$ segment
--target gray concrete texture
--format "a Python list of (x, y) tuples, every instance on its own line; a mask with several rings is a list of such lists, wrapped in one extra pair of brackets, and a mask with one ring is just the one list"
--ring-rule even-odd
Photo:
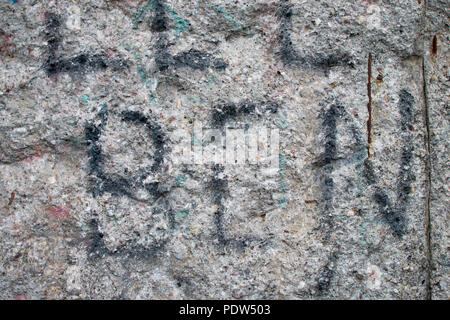
[[(448, 114), (449, 55), (448, 2), (443, 0), (353, 0), (349, 1), (255, 0), (44, 1), (21, 0), (0, 2), (0, 299), (449, 299), (448, 216), (449, 207)], [(192, 132), (195, 121), (215, 129), (261, 127), (279, 129), (279, 163), (276, 169), (257, 164), (179, 164), (181, 131)], [(192, 144), (207, 148), (212, 140), (205, 135), (192, 137)]]

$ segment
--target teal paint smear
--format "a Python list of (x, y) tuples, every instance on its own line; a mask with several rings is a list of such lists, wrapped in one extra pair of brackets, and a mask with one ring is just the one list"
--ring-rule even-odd
[(242, 28), (240, 24), (235, 21), (232, 17), (227, 14), (227, 12), (219, 7), (215, 6), (211, 6), (219, 13), (222, 14), (223, 17), (232, 25), (238, 28), (236, 29), (239, 30)]
[(180, 184), (186, 180), (186, 177), (182, 175), (181, 175), (177, 177), (176, 180), (176, 185), (178, 186), (182, 185)]
[(362, 222), (360, 223), (358, 227), (359, 235), (359, 239), (360, 243), (367, 245), (373, 245), (374, 243), (368, 239), (367, 230), (368, 232), (367, 226), (370, 226), (370, 229), (372, 229), (378, 225), (383, 223), (380, 218), (374, 217), (370, 218), (364, 218)]
[(137, 29), (137, 25), (141, 22), (145, 15), (149, 10), (154, 8), (153, 2), (152, 0), (148, 0), (145, 5), (140, 8), (136, 13), (134, 16), (133, 21), (133, 25), (132, 29)]
[(210, 87), (211, 83), (215, 83), (215, 84), (217, 83), (216, 78), (214, 75), (210, 75), (212, 76), (208, 79), (207, 84), (207, 86)]
[(82, 95), (81, 98), (82, 102), (87, 103), (90, 99), (91, 98), (87, 95)]
[(180, 210), (175, 213), (175, 218), (178, 219), (182, 219), (188, 216), (189, 214), (189, 210), (187, 209), (183, 209), (185, 210)]
[[(121, 44), (127, 51), (132, 52), (133, 55), (135, 60), (136, 66), (136, 70), (141, 82), (145, 83), (146, 88), (149, 89), (151, 86), (151, 81), (143, 66), (141, 57), (140, 57), (139, 53), (136, 49), (131, 47), (131, 46), (127, 41), (123, 41)], [(156, 99), (155, 94), (151, 92), (149, 95), (150, 101), (156, 104)]]
[(174, 34), (177, 38), (179, 37), (180, 33), (188, 29), (190, 25), (190, 21), (179, 16), (177, 12), (174, 9), (167, 5), (165, 5), (166, 8), (169, 12), (172, 17), (175, 21), (175, 26), (173, 30)]
[(278, 123), (279, 127), (283, 129), (287, 128), (288, 124), (285, 120), (280, 118), (279, 120), (278, 118)]
[(286, 203), (287, 203), (288, 198), (287, 200), (287, 198), (283, 196), (281, 200), (280, 199), (278, 203), (281, 207), (282, 206)]
[[(137, 73), (142, 83), (144, 83), (147, 89), (150, 89), (151, 85), (151, 80), (149, 76), (145, 70), (142, 63), (142, 60), (137, 49), (132, 49), (128, 43), (123, 43), (123, 46), (129, 51), (133, 51), (133, 55), (135, 60)], [(157, 104), (157, 100), (155, 94), (152, 92), (150, 92), (149, 97), (150, 101), (155, 104)]]
[(203, 146), (206, 144), (204, 141), (202, 141), (199, 139), (193, 134), (191, 140), (191, 144), (195, 144)]
[(179, 37), (180, 33), (187, 29), (189, 26), (189, 21), (185, 19), (183, 19), (179, 17), (177, 17), (176, 20), (176, 26), (174, 29), (174, 33), (176, 37)]
[(134, 52), (134, 54), (136, 62), (136, 66), (137, 72), (142, 82), (145, 83), (147, 89), (149, 89), (151, 84), (151, 82), (147, 73), (146, 73), (144, 67), (143, 69), (142, 61), (136, 49)]
[(156, 95), (155, 97), (154, 93), (149, 94), (149, 97), (152, 103), (157, 104)]

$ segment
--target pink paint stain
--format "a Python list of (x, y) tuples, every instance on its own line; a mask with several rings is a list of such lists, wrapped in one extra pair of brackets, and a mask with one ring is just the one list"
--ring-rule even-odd
[(25, 161), (28, 162), (28, 163), (33, 161), (38, 158), (42, 157), (45, 153), (46, 150), (41, 146), (37, 145), (39, 146), (34, 146), (33, 149), (34, 153), (26, 157)]
[(20, 294), (14, 297), (16, 298), (13, 299), (18, 300), (27, 300), (26, 295), (24, 294)]
[(52, 206), (48, 209), (48, 213), (52, 215), (54, 217), (58, 219), (60, 219), (64, 217), (68, 217), (69, 215), (70, 210), (69, 206)]
[(42, 22), (43, 21), (45, 20), (46, 11), (47, 10), (43, 9), (40, 14), (40, 18)]

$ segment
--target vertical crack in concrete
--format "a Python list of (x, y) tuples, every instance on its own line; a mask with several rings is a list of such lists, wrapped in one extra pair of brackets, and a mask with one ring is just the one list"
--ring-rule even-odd
[(369, 53), (368, 58), (368, 64), (367, 62), (368, 73), (367, 92), (368, 98), (367, 109), (368, 113), (367, 128), (367, 158), (370, 158), (370, 151), (372, 140), (371, 131), (372, 133), (372, 99), (371, 92), (372, 64), (372, 60), (371, 53)]
[(430, 134), (429, 111), (426, 78), (425, 57), (422, 57), (423, 90), (424, 100), (424, 113), (426, 134), (425, 135), (425, 143), (427, 151), (426, 166), (425, 175), (426, 173), (426, 190), (425, 217), (426, 235), (427, 257), (428, 264), (426, 280), (426, 298), (431, 300), (432, 297), (431, 282), (432, 254), (431, 249), (431, 224), (430, 209), (431, 187), (431, 157)]
[[(432, 270), (432, 260), (431, 237), (431, 222), (430, 209), (431, 187), (431, 155), (430, 132), (429, 105), (428, 100), (426, 76), (425, 57), (425, 51), (424, 49), (422, 56), (422, 72), (423, 86), (424, 108), (424, 119), (426, 135), (425, 136), (425, 146), (427, 151), (426, 166), (425, 170), (426, 178), (426, 189), (425, 212), (426, 243), (427, 266), (426, 283), (426, 299), (431, 300), (432, 298), (431, 276)], [(424, 3), (423, 18), (424, 16), (423, 25), (423, 33), (425, 34), (426, 15), (428, 2), (426, 0)], [(424, 47), (425, 48), (425, 37), (423, 37)]]

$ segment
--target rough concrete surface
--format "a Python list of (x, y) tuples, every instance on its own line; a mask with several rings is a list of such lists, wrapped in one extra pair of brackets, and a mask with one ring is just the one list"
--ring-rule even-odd
[[(443, 0), (315, 0), (180, 0), (0, 1), (0, 299), (449, 299), (448, 219), (449, 205), (448, 111), (449, 61), (448, 2)], [(188, 131), (193, 150), (213, 148), (217, 144), (205, 128), (216, 129), (218, 138), (229, 128), (240, 128), (247, 134), (251, 128), (265, 128), (280, 135), (275, 168), (262, 163), (270, 154), (258, 153), (258, 163), (213, 164), (181, 161), (180, 142)], [(262, 145), (276, 145), (262, 140)]]

